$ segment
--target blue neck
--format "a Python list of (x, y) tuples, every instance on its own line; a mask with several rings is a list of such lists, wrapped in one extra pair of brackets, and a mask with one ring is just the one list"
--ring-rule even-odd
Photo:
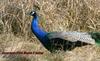
[(46, 40), (43, 40), (43, 39), (47, 33), (39, 27), (38, 22), (38, 17), (39, 16), (35, 15), (32, 21), (32, 23), (31, 27), (32, 31), (38, 39), (42, 42), (46, 42)]

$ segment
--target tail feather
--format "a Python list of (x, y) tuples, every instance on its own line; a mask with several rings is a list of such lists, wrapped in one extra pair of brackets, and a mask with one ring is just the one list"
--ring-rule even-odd
[(90, 33), (93, 39), (95, 39), (95, 41), (96, 45), (100, 46), (100, 32), (92, 32)]

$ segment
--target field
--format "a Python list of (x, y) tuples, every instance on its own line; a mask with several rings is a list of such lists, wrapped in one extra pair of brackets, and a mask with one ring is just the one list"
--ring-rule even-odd
[[(0, 0), (0, 61), (100, 61), (100, 47), (98, 47), (94, 45), (89, 45), (81, 47), (77, 47), (73, 50), (59, 53), (51, 53), (45, 49), (39, 41), (34, 35), (31, 30), (31, 25), (32, 17), (28, 15), (27, 14), (34, 9), (35, 9), (39, 16), (39, 25), (44, 29), (49, 32), (56, 31), (71, 31), (88, 32), (100, 32), (100, 0)], [(35, 52), (35, 51), (39, 52), (43, 52), (43, 54), (1, 54), (1, 52), (16, 52), (18, 51), (31, 51)]]

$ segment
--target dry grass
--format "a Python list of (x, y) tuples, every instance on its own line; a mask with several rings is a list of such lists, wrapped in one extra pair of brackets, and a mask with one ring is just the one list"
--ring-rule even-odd
[(13, 55), (0, 55), (0, 61), (100, 61), (100, 49), (99, 47), (91, 46), (78, 47), (73, 50), (74, 51), (62, 52), (58, 54), (52, 54), (47, 51), (40, 43), (37, 39), (38, 38), (34, 37), (32, 33), (30, 28), (31, 22), (32, 17), (25, 14), (29, 12), (34, 8), (37, 11), (41, 21), (40, 20), (40, 25), (47, 31), (75, 31), (86, 32), (90, 32), (95, 31), (100, 32), (100, 1), (98, 0), (53, 0), (55, 1), (51, 0), (0, 0), (0, 52), (5, 51), (42, 51), (45, 53), (42, 55), (17, 55), (19, 54)]

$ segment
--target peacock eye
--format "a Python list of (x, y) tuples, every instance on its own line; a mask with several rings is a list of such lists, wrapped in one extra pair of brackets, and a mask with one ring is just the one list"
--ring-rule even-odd
[(35, 12), (32, 12), (33, 15)]

